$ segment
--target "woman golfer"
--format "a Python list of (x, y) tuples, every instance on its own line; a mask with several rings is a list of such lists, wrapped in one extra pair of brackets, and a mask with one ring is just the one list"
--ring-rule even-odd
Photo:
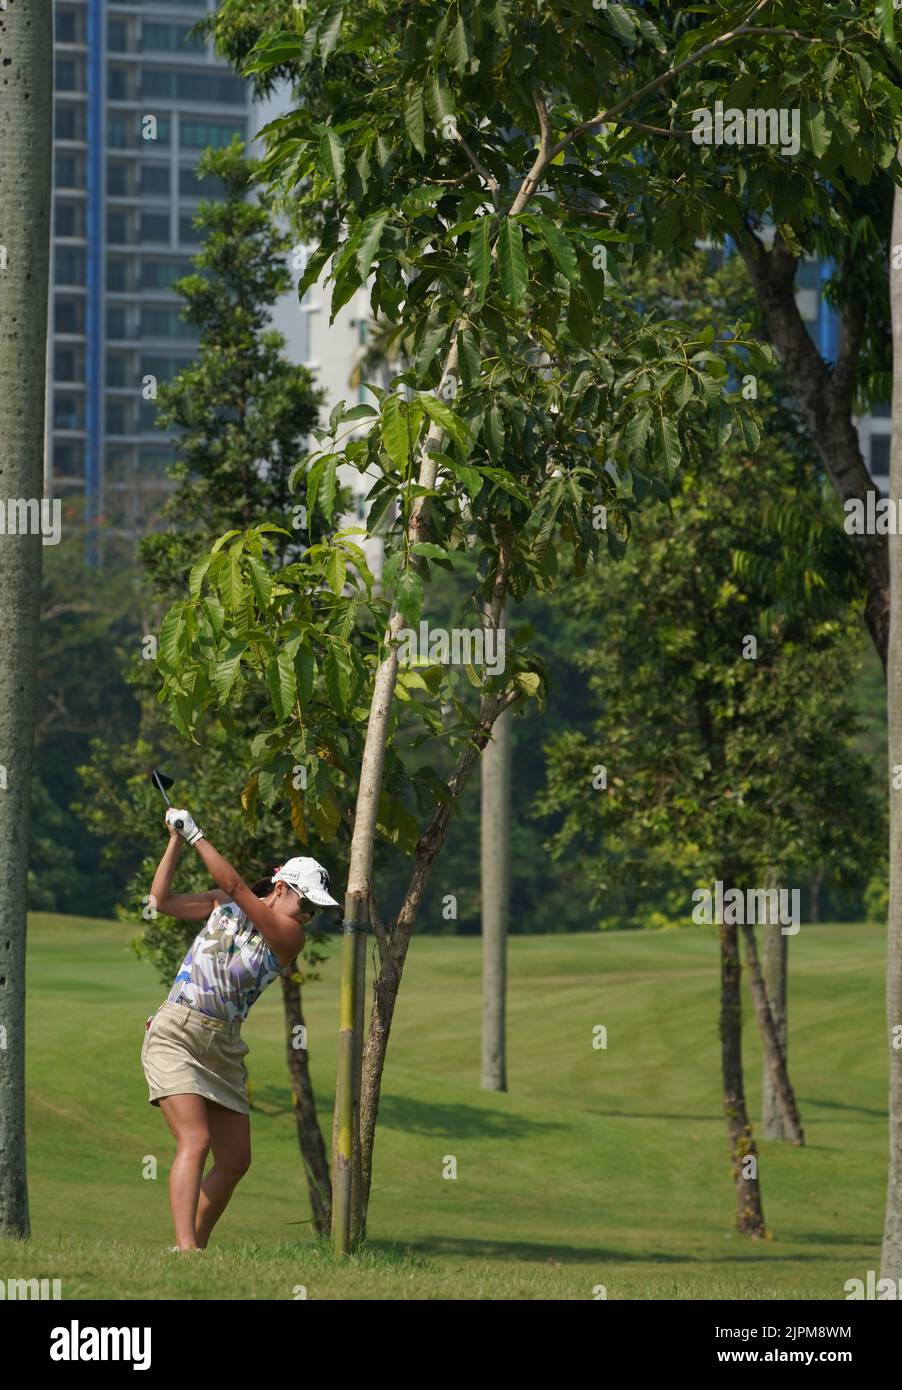
[[(150, 898), (158, 911), (183, 920), (205, 922), (186, 955), (166, 1001), (148, 1021), (141, 1055), (151, 1104), (159, 1106), (176, 1140), (176, 1155), (170, 1171), (169, 1188), (177, 1251), (204, 1249), (237, 1184), (250, 1166), (250, 1128), (244, 1059), (249, 1050), (239, 1032), (253, 1002), (303, 948), (306, 925), (319, 908), (339, 906), (330, 894), (327, 870), (311, 858), (293, 858), (251, 889), (208, 841), (187, 811), (170, 808), (164, 818), (171, 837), (153, 879)], [(209, 892), (172, 894), (171, 886), (183, 839), (194, 846), (219, 888)], [(214, 1164), (205, 1178), (202, 1171), (212, 1148)]]

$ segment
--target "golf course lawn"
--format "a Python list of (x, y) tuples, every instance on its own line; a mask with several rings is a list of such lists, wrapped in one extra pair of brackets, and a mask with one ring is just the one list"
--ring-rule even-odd
[[(64, 1298), (392, 1299), (593, 1299), (603, 1285), (608, 1299), (845, 1298), (844, 1282), (879, 1266), (887, 1156), (884, 928), (867, 925), (804, 926), (789, 941), (790, 1069), (806, 1133), (805, 1148), (762, 1142), (760, 1172), (769, 1239), (752, 1242), (734, 1230), (735, 1204), (720, 1093), (718, 954), (714, 929), (511, 938), (509, 946), (508, 1093), (480, 1090), (481, 944), (478, 938), (419, 938), (412, 943), (390, 1042), (377, 1134), (368, 1249), (343, 1264), (312, 1237), (286, 1067), (281, 991), (274, 985), (254, 1007), (243, 1032), (249, 1046), (254, 1161), (205, 1253), (172, 1255), (166, 1181), (173, 1144), (159, 1109), (149, 1106), (140, 1060), (145, 1021), (167, 992), (129, 946), (136, 927), (35, 914), (29, 924), (27, 1064), (28, 1169), (33, 1237), (27, 1244), (0, 1240), (0, 1278), (61, 1278)], [(329, 1136), (337, 1056), (338, 938), (318, 980), (303, 989), (310, 1058), (322, 1126)], [(760, 1118), (761, 1050), (747, 993), (744, 1044), (748, 1100), (756, 1129)], [(592, 1047), (596, 1025), (606, 1028), (606, 1049)], [(456, 1160), (456, 1180), (442, 1175), (450, 1155)]]

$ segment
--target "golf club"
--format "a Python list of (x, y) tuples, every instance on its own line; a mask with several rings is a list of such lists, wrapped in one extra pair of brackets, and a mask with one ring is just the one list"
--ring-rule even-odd
[[(150, 776), (151, 783), (156, 786), (163, 796), (167, 806), (171, 807), (171, 802), (167, 794), (166, 789), (172, 786), (174, 779), (166, 774), (156, 769), (152, 769)], [(178, 831), (183, 828), (183, 822), (179, 820), (173, 823)]]

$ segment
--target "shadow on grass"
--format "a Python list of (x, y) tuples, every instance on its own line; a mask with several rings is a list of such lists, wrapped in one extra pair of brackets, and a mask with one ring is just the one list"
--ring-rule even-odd
[[(513, 1114), (496, 1112), (491, 1109), (461, 1104), (441, 1104), (419, 1101), (405, 1097), (382, 1094), (379, 1106), (378, 1123), (380, 1128), (394, 1128), (409, 1133), (450, 1139), (479, 1138), (517, 1140), (543, 1132), (566, 1131), (570, 1126), (550, 1121), (535, 1121)], [(292, 1105), (284, 1090), (277, 1086), (253, 1086), (251, 1107), (253, 1114), (267, 1119), (292, 1114)], [(317, 1107), (323, 1125), (331, 1118), (333, 1101), (325, 1095)]]
[[(709, 1253), (697, 1256), (656, 1251), (635, 1252), (606, 1247), (589, 1248), (558, 1244), (522, 1241), (437, 1236), (405, 1242), (408, 1249), (426, 1256), (455, 1256), (540, 1263), (597, 1265), (601, 1260), (626, 1264), (671, 1265), (729, 1265), (761, 1262), (767, 1264), (819, 1262), (824, 1256), (816, 1254), (801, 1254), (796, 1251), (775, 1251), (773, 1241), (748, 1241), (745, 1253), (714, 1256)], [(378, 1249), (381, 1242), (370, 1241), (371, 1248)]]
[(488, 1107), (478, 1107), (465, 1104), (441, 1104), (417, 1101), (406, 1097), (389, 1095), (382, 1097), (379, 1109), (379, 1124), (407, 1132), (455, 1139), (466, 1138), (503, 1138), (509, 1140), (516, 1140), (543, 1132), (566, 1131), (570, 1126), (556, 1122), (531, 1120), (515, 1114), (494, 1111)]
[(854, 1113), (881, 1119), (888, 1119), (888, 1109), (859, 1106), (831, 1100), (803, 1099), (799, 1101), (800, 1109), (815, 1107), (836, 1111)]

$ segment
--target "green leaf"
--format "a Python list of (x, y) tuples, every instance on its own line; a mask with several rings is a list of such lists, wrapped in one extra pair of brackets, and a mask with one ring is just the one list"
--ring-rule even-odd
[(266, 669), (266, 679), (274, 711), (281, 722), (287, 720), (292, 712), (296, 696), (296, 677), (292, 657), (285, 651), (280, 649), (275, 660), (269, 662)]
[(520, 306), (525, 296), (528, 281), (521, 226), (508, 216), (502, 221), (497, 244), (501, 281), (505, 296), (514, 307)]
[(177, 603), (170, 608), (164, 619), (160, 629), (158, 648), (159, 657), (165, 665), (174, 671), (179, 668), (179, 645), (178, 641), (184, 626), (184, 603)]
[(369, 274), (373, 258), (379, 245), (383, 230), (390, 214), (390, 210), (386, 209), (369, 216), (364, 224), (356, 254), (357, 265), (361, 279), (365, 283)]
[(216, 555), (228, 540), (241, 534), (240, 530), (233, 529), (221, 536), (216, 540), (211, 548), (211, 554)]
[(227, 654), (216, 664), (211, 677), (212, 683), (221, 704), (226, 704), (239, 671), (242, 654), (246, 649), (245, 642), (237, 641), (230, 644)]
[(199, 558), (192, 567), (189, 576), (189, 593), (192, 598), (198, 598), (200, 594), (204, 577), (214, 557), (212, 553)]
[(406, 471), (409, 461), (409, 444), (406, 420), (403, 413), (400, 398), (394, 394), (389, 394), (384, 400), (382, 408), (381, 435), (384, 447), (393, 465), (401, 471)]
[(345, 579), (346, 567), (346, 559), (341, 550), (335, 547), (331, 552), (326, 569), (326, 577), (330, 588), (336, 596), (341, 597)]
[(405, 130), (413, 146), (421, 155), (425, 155), (425, 113), (423, 100), (422, 89), (419, 85), (412, 85), (408, 90), (403, 107), (403, 115)]
[(251, 583), (255, 598), (260, 607), (265, 609), (269, 604), (272, 588), (272, 577), (267, 569), (257, 557), (249, 557), (249, 564), (251, 572)]
[(240, 559), (240, 548), (234, 546), (230, 551), (221, 572), (219, 582), (219, 588), (227, 611), (233, 613), (237, 611), (247, 599), (247, 592), (241, 572)]
[(629, 453), (636, 453), (642, 450), (652, 424), (652, 411), (646, 407), (639, 410), (630, 420), (625, 428), (621, 437), (622, 447)]
[(415, 627), (419, 620), (422, 610), (424, 595), (422, 580), (413, 568), (406, 568), (399, 576), (395, 589), (395, 600), (397, 607), (410, 627)]
[(317, 22), (319, 40), (318, 44), (322, 68), (325, 68), (328, 57), (335, 47), (341, 30), (344, 3), (334, 3), (329, 9)]
[(344, 183), (345, 155), (342, 143), (335, 131), (328, 128), (323, 134), (320, 141), (318, 166), (325, 176), (332, 179), (338, 192), (342, 192)]
[(470, 236), (467, 256), (469, 275), (474, 284), (480, 303), (485, 297), (491, 274), (490, 218), (484, 216)]
[(339, 643), (333, 641), (327, 649), (323, 665), (326, 688), (333, 708), (337, 714), (345, 714), (349, 708), (352, 686), (352, 669), (349, 655)]
[(333, 516), (338, 490), (337, 470), (340, 459), (340, 455), (334, 454), (327, 459), (319, 484), (317, 502), (327, 521), (331, 524)]
[(315, 678), (315, 660), (312, 648), (308, 645), (301, 645), (295, 655), (294, 662), (299, 695), (302, 705), (308, 705), (312, 698)]
[(557, 268), (575, 289), (579, 289), (581, 285), (579, 267), (574, 247), (558, 225), (548, 217), (540, 214), (530, 214), (523, 217), (524, 223), (537, 233), (546, 244)]
[(411, 553), (427, 558), (442, 559), (451, 558), (449, 552), (440, 546), (430, 542), (417, 542), (410, 547)]
[(447, 48), (448, 56), (454, 69), (459, 73), (463, 73), (471, 59), (470, 47), (466, 29), (462, 15), (458, 12), (457, 20), (448, 37)]
[(655, 454), (671, 473), (678, 468), (681, 456), (679, 433), (676, 423), (670, 418), (663, 416), (659, 416), (655, 419), (654, 431)]
[(471, 441), (469, 431), (464, 421), (443, 401), (427, 393), (422, 393), (418, 398), (422, 403), (429, 417), (451, 436), (468, 453), (471, 447)]

